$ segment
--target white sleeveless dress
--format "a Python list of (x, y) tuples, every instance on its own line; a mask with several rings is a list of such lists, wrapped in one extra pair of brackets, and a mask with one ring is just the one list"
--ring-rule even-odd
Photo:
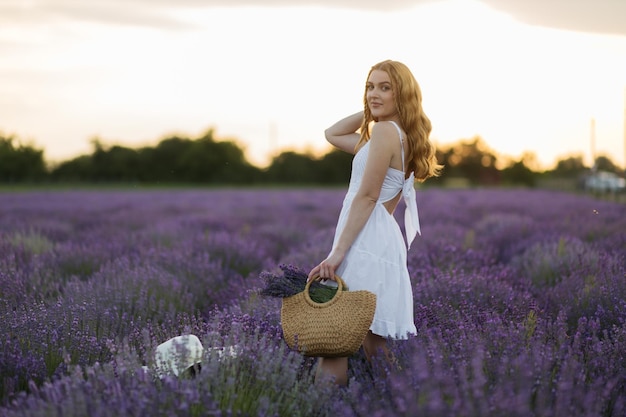
[[(371, 215), (349, 250), (336, 272), (346, 283), (350, 290), (369, 290), (377, 295), (377, 303), (374, 318), (370, 329), (374, 334), (394, 339), (407, 339), (409, 335), (417, 333), (414, 321), (412, 288), (407, 267), (407, 248), (419, 230), (419, 221), (415, 197), (414, 178), (413, 172), (405, 181), (405, 172), (389, 167), (384, 180), (379, 198)], [(347, 220), (352, 201), (361, 184), (370, 147), (369, 140), (356, 154), (353, 160), (350, 182), (339, 217), (333, 244), (334, 248)], [(389, 214), (383, 203), (396, 197), (401, 191), (406, 204), (405, 225), (407, 236), (406, 245), (398, 224), (393, 215)], [(392, 122), (398, 130), (402, 152), (402, 161), (404, 166), (404, 152), (402, 132), (396, 123)]]

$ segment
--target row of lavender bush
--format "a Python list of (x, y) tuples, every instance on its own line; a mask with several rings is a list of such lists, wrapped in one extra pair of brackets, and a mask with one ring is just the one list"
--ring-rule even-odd
[[(314, 362), (289, 351), (282, 340), (279, 319), (280, 300), (259, 297), (263, 272), (279, 272), (280, 264), (308, 270), (329, 251), (343, 190), (205, 190), (21, 192), (0, 194), (0, 414), (8, 416), (227, 416), (622, 416), (626, 414), (626, 206), (572, 194), (522, 190), (419, 190), (418, 197), (423, 232), (409, 252), (418, 336), (390, 344), (399, 361), (399, 369), (370, 366), (360, 353), (350, 359), (350, 385), (342, 389), (313, 383)], [(221, 357), (207, 348), (201, 372), (194, 378), (159, 378), (142, 371), (157, 344), (184, 333), (196, 333), (206, 347), (237, 346), (237, 357)]]

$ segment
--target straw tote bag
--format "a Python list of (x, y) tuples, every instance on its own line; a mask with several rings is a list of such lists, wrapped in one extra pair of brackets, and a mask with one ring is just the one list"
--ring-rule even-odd
[(289, 347), (307, 356), (332, 357), (341, 357), (353, 355), (360, 347), (372, 323), (376, 306), (376, 295), (371, 292), (363, 290), (355, 291), (344, 290), (345, 282), (338, 276), (334, 276), (338, 286), (335, 296), (329, 301), (322, 303), (317, 303), (310, 298), (309, 289), (312, 281), (322, 279), (318, 276), (306, 284), (304, 291), (282, 300), (281, 315), (281, 324), (284, 338)]

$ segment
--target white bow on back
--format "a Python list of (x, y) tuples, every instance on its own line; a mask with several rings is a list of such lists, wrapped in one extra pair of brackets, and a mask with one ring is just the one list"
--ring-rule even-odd
[(411, 173), (409, 177), (404, 182), (402, 194), (406, 205), (404, 217), (405, 227), (407, 242), (407, 248), (409, 248), (417, 233), (421, 234), (419, 219), (416, 200), (416, 193), (414, 184), (415, 180), (414, 173)]

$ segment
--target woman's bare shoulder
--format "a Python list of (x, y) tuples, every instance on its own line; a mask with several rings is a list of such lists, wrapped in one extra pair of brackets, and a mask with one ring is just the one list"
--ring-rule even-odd
[(373, 140), (379, 141), (387, 143), (391, 142), (391, 140), (399, 141), (399, 136), (397, 128), (393, 122), (387, 121), (382, 121), (384, 122), (379, 122), (373, 125), (370, 136), (372, 141)]

